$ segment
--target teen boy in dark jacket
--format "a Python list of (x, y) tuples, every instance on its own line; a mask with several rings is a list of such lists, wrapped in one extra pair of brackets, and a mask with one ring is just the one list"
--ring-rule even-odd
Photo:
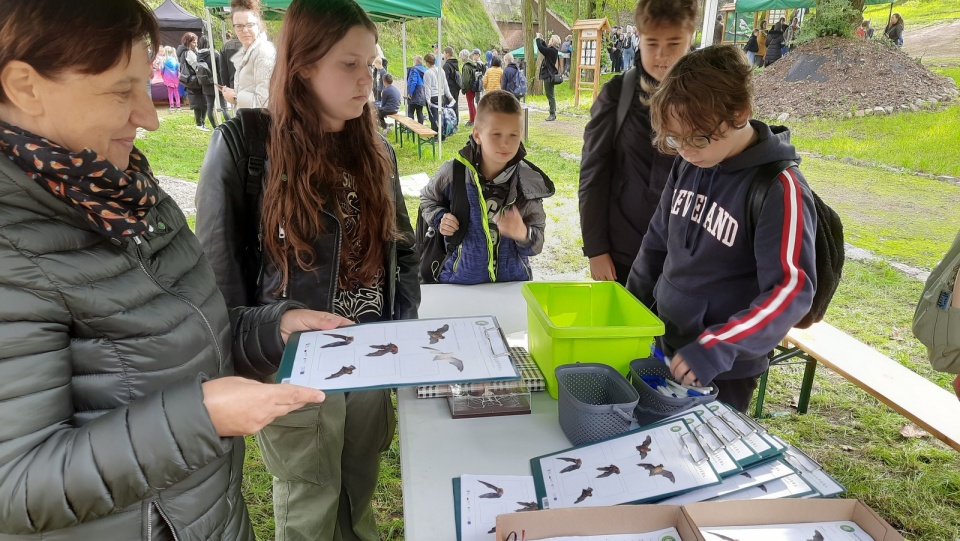
[[(684, 384), (717, 385), (720, 399), (745, 412), (758, 379), (768, 365), (767, 354), (810, 309), (816, 285), (815, 246), (816, 211), (809, 188), (797, 167), (788, 168), (772, 182), (753, 230), (747, 230), (746, 195), (759, 167), (767, 163), (800, 159), (786, 129), (749, 119), (752, 99), (751, 70), (741, 52), (733, 47), (710, 47), (685, 56), (671, 70), (651, 105), (657, 145), (680, 154), (668, 180), (659, 205), (628, 279), (627, 288), (664, 321), (666, 331), (659, 343), (671, 362), (671, 374)], [(706, 96), (724, 96), (714, 101), (719, 112), (705, 108)], [(707, 126), (719, 126), (710, 136)]]

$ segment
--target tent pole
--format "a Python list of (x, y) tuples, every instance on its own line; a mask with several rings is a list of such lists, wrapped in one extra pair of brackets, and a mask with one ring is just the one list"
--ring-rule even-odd
[[(213, 37), (213, 33), (211, 16), (209, 8), (205, 8), (206, 22), (206, 31), (208, 38), (208, 45), (210, 49), (210, 66), (216, 88), (220, 83), (218, 79), (218, 70), (216, 60), (216, 49)], [(215, 90), (214, 109), (212, 115), (214, 119), (217, 119), (216, 110), (216, 106), (219, 102), (218, 89)]]
[(703, 24), (700, 43), (700, 48), (703, 48), (712, 44), (718, 6), (718, 0), (706, 0), (704, 3), (703, 20)]
[(441, 39), (441, 23), (442, 19), (438, 16), (437, 23), (437, 53), (439, 57), (437, 60), (438, 74), (437, 85), (438, 94), (437, 92), (438, 112), (437, 110), (439, 132), (438, 137), (438, 152), (441, 162), (443, 159), (443, 154), (442, 150), (443, 142), (443, 118), (442, 111), (444, 98), (442, 82), (440, 78), (444, 76), (443, 69), (442, 52), (444, 48)]
[(407, 66), (407, 51), (406, 44), (407, 46), (406, 31), (406, 22), (405, 20), (401, 22), (402, 40), (402, 57), (401, 72), (404, 76), (404, 92), (407, 93), (409, 89), (407, 87), (407, 72), (406, 74)]

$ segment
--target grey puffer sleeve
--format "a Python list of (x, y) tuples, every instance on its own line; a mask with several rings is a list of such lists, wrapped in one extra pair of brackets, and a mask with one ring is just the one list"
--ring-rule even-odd
[(201, 375), (186, 379), (149, 394), (135, 398), (128, 404), (114, 409), (77, 428), (73, 422), (74, 404), (72, 395), (73, 363), (70, 345), (73, 318), (58, 290), (28, 258), (18, 252), (7, 238), (0, 235), (0, 534), (25, 535), (64, 528), (103, 517), (182, 481), (192, 473), (224, 454), (229, 447), (216, 433), (202, 400)]

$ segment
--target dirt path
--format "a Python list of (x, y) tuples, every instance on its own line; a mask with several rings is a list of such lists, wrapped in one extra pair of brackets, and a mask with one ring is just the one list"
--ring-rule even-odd
[(908, 26), (904, 33), (904, 41), (903, 50), (914, 57), (922, 57), (926, 59), (934, 59), (940, 57), (960, 58), (960, 20), (956, 20), (949, 23), (928, 26), (911, 30)]

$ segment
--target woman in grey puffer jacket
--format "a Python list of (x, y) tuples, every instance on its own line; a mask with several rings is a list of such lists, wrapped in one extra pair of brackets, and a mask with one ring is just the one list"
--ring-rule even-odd
[[(157, 24), (150, 10), (138, 0), (93, 0), (0, 0), (0, 159), (0, 540), (252, 540), (253, 535), (240, 490), (244, 446), (242, 437), (303, 404), (324, 400), (322, 392), (288, 385), (268, 385), (239, 377), (278, 359), (286, 336), (295, 330), (339, 325), (344, 320), (290, 303), (227, 311), (210, 267), (178, 206), (158, 187), (145, 157), (132, 145), (138, 128), (156, 130), (159, 119), (146, 91), (149, 75), (148, 43), (159, 44)], [(76, 40), (77, 35), (97, 36), (96, 40)]]

